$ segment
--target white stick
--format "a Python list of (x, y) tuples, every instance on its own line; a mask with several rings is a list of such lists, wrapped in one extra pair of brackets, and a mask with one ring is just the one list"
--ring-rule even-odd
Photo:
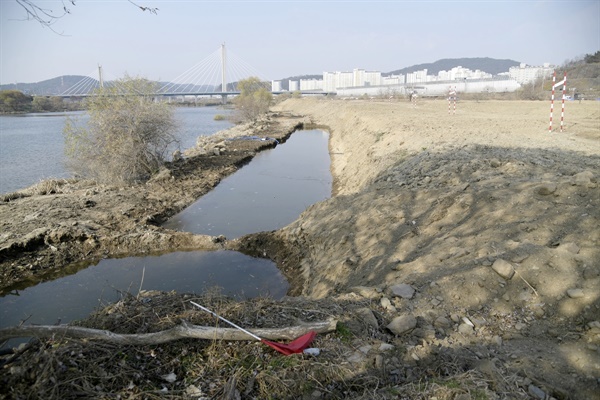
[(234, 327), (247, 334), (259, 341), (263, 340), (262, 339), (256, 335), (244, 329), (230, 321), (222, 317), (210, 310), (192, 301), (190, 301), (190, 303), (199, 308), (205, 311), (218, 318)]

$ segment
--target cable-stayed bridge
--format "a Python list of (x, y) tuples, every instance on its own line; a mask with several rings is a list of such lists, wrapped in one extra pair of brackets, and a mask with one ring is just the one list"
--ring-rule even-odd
[[(183, 96), (220, 96), (225, 100), (228, 95), (236, 95), (240, 93), (237, 86), (238, 82), (253, 76), (265, 82), (270, 82), (257, 71), (247, 63), (230, 51), (226, 50), (224, 43), (220, 48), (201, 61), (184, 72), (168, 83), (159, 83), (155, 95), (168, 97)], [(119, 91), (119, 83), (118, 79), (105, 80), (103, 70), (100, 65), (97, 71), (94, 71), (80, 81), (63, 92), (54, 95), (61, 97), (85, 97), (94, 95), (98, 89), (112, 87)], [(306, 94), (328, 94), (321, 91), (313, 91)], [(272, 92), (278, 94), (283, 92)]]

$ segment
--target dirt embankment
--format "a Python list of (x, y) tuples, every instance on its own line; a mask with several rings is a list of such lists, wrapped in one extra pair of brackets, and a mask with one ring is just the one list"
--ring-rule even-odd
[[(503, 343), (482, 359), (497, 359), (506, 371), (534, 379), (551, 395), (579, 398), (596, 398), (600, 392), (600, 212), (600, 109), (596, 103), (567, 103), (566, 132), (547, 133), (547, 102), (460, 102), (456, 115), (449, 115), (445, 101), (425, 100), (414, 107), (407, 102), (289, 100), (275, 109), (303, 114), (315, 123), (328, 126), (336, 196), (305, 211), (298, 220), (278, 232), (256, 236), (256, 246), (268, 252), (269, 243), (282, 243), (299, 260), (295, 275), (303, 278), (295, 293), (314, 298), (329, 298), (353, 291), (395, 316), (416, 317), (419, 331), (415, 355), (434, 354), (436, 346), (451, 347), (465, 339), (464, 349)], [(395, 288), (410, 286), (409, 295), (395, 294)]]
[[(212, 298), (201, 299), (221, 310), (221, 314), (246, 327), (279, 326), (297, 321), (335, 317), (341, 322), (336, 333), (319, 337), (315, 345), (323, 350), (319, 357), (283, 358), (262, 350), (259, 343), (240, 348), (224, 343), (177, 342), (157, 348), (112, 348), (72, 342), (55, 343), (52, 352), (40, 345), (3, 373), (4, 385), (75, 397), (76, 393), (130, 396), (209, 398), (341, 398), (372, 399), (421, 398), (455, 399), (600, 398), (600, 169), (600, 110), (596, 102), (567, 103), (566, 132), (547, 133), (548, 103), (499, 101), (460, 102), (455, 116), (448, 114), (445, 100), (425, 100), (420, 103), (293, 99), (274, 107), (277, 113), (292, 113), (329, 128), (335, 197), (309, 207), (295, 222), (282, 229), (215, 245), (211, 238), (166, 232), (154, 224), (189, 204), (248, 156), (245, 152), (234, 162), (213, 170), (206, 165), (180, 172), (172, 165), (164, 177), (146, 185), (155, 190), (105, 188), (107, 197), (98, 189), (78, 188), (82, 201), (65, 206), (59, 194), (21, 198), (0, 205), (2, 272), (33, 265), (36, 259), (81, 258), (92, 244), (92, 255), (136, 249), (191, 247), (237, 249), (274, 259), (292, 283), (291, 297), (275, 303), (260, 301), (235, 304)], [(170, 294), (125, 300), (84, 321), (82, 325), (127, 333), (151, 332), (171, 327), (180, 318), (191, 318), (187, 297)], [(49, 217), (65, 216), (58, 229), (91, 231), (77, 240), (55, 234)], [(89, 214), (109, 199), (120, 213)], [(183, 165), (222, 158), (189, 154)], [(103, 361), (92, 364), (81, 361), (87, 356)], [(216, 153), (232, 154), (228, 144)], [(164, 381), (171, 371), (176, 381)]]

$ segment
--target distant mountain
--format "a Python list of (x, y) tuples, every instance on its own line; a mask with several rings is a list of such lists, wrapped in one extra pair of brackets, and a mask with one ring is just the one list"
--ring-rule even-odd
[(485, 57), (486, 58), (468, 58), (446, 59), (441, 59), (432, 63), (419, 64), (386, 73), (382, 73), (383, 76), (405, 74), (425, 69), (427, 69), (429, 75), (436, 75), (443, 70), (447, 71), (455, 67), (460, 66), (473, 70), (480, 70), (495, 75), (504, 72), (508, 72), (510, 67), (519, 66), (520, 62), (514, 60), (504, 59), (497, 59)]
[(32, 95), (45, 95), (60, 94), (87, 78), (89, 81), (90, 77), (75, 75), (66, 75), (35, 83), (26, 83), (8, 84), (0, 85), (0, 90), (18, 90), (24, 93)]
[[(87, 89), (98, 86), (98, 81), (87, 76), (71, 75), (66, 75), (35, 83), (26, 83), (8, 84), (0, 85), (0, 90), (18, 90), (26, 94), (43, 96), (48, 95), (58, 95), (66, 92), (71, 93), (79, 93)], [(188, 92), (203, 92), (216, 91), (220, 90), (220, 85), (216, 87), (209, 85), (177, 84), (173, 84), (169, 82), (157, 82), (159, 88), (169, 85), (168, 88), (170, 92), (176, 92), (184, 90)], [(104, 86), (109, 86), (112, 81), (106, 81)]]

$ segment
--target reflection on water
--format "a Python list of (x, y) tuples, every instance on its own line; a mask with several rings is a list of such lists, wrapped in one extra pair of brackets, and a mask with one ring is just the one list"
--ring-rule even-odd
[(144, 290), (175, 291), (182, 293), (200, 293), (209, 288), (217, 286), (222, 288), (223, 294), (238, 298), (251, 298), (259, 296), (268, 296), (281, 299), (287, 291), (289, 285), (274, 263), (268, 260), (255, 258), (231, 251), (218, 251), (216, 252), (177, 252), (158, 256), (136, 257), (101, 260), (98, 264), (80, 271), (75, 274), (40, 284), (0, 298), (0, 327), (14, 326), (26, 319), (29, 324), (53, 324), (59, 321), (64, 323), (77, 319), (83, 318), (101, 304), (117, 301), (123, 293), (137, 294), (140, 288)]
[(273, 149), (259, 153), (249, 164), (225, 179), (209, 193), (165, 223), (164, 227), (176, 230), (216, 236), (223, 235), (230, 239), (251, 233), (278, 229), (294, 221), (310, 205), (329, 198), (331, 194), (332, 180), (330, 170), (330, 159), (328, 151), (328, 134), (320, 130), (296, 131), (287, 142)]

